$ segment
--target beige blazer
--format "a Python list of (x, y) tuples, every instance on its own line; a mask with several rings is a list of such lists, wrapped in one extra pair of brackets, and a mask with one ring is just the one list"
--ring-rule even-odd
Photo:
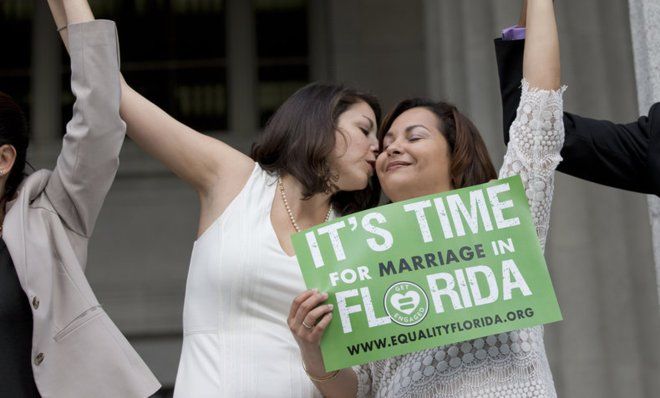
[(4, 223), (4, 239), (11, 255), (22, 287), (29, 299), (33, 315), (32, 366), (37, 387), (42, 397), (70, 398), (83, 397), (148, 397), (161, 387), (155, 377), (101, 307), (84, 276), (88, 243), (104, 199), (112, 183), (119, 164), (118, 157), (125, 133), (125, 125), (119, 115), (120, 91), (118, 45), (114, 22), (101, 20), (68, 26), (72, 70), (71, 85), (75, 98), (72, 120), (68, 123), (62, 149), (53, 172), (41, 170), (30, 175), (20, 187), (18, 197), (9, 204)]

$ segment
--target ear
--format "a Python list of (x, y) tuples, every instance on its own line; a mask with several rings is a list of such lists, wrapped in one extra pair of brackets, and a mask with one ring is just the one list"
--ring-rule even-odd
[(0, 177), (4, 177), (10, 173), (13, 167), (17, 154), (15, 148), (9, 144), (4, 145), (0, 146)]

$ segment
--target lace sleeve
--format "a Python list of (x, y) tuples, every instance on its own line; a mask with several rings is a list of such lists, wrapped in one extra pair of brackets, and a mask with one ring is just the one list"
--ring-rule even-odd
[(557, 90), (541, 90), (534, 88), (530, 88), (529, 83), (523, 78), (521, 99), (516, 118), (510, 127), (510, 140), (499, 177), (502, 178), (520, 174), (529, 201), (530, 209), (542, 250), (544, 250), (547, 233), (549, 226), (549, 220), (554, 184), (554, 172), (561, 159), (560, 153), (564, 140), (563, 111), (563, 102), (562, 95), (565, 90), (565, 86)]
[(371, 371), (368, 364), (353, 367), (353, 371), (357, 374), (357, 398), (366, 398), (370, 396), (371, 388)]

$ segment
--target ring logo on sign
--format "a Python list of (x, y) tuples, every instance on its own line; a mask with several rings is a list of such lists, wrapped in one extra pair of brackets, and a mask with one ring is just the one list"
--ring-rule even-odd
[(421, 287), (414, 283), (405, 281), (394, 284), (388, 288), (384, 298), (386, 311), (392, 320), (399, 325), (408, 326), (416, 325), (424, 319), (428, 312), (429, 304), (426, 294)]

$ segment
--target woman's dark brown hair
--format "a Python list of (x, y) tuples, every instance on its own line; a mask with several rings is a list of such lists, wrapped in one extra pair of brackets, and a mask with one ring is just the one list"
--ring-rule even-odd
[(12, 199), (25, 176), (26, 156), (29, 143), (27, 123), (24, 115), (17, 103), (7, 94), (0, 92), (0, 146), (7, 144), (12, 145), (16, 151), (16, 157), (13, 167), (9, 173), (5, 188), (5, 192), (0, 202)]
[(411, 98), (400, 102), (384, 119), (378, 134), (379, 145), (381, 149), (385, 134), (388, 132), (395, 119), (404, 112), (413, 108), (421, 107), (427, 109), (436, 115), (439, 120), (438, 128), (448, 143), (450, 150), (450, 172), (453, 188), (457, 189), (487, 182), (492, 179), (496, 179), (497, 175), (484, 142), (476, 126), (453, 105), (445, 102), (438, 102), (423, 98)]
[[(312, 83), (300, 89), (285, 101), (270, 119), (263, 132), (252, 147), (251, 156), (266, 171), (295, 177), (302, 185), (304, 200), (315, 194), (334, 190), (336, 178), (330, 168), (330, 156), (335, 146), (339, 116), (352, 105), (361, 102), (367, 103), (372, 109), (376, 117), (376, 123), (380, 123), (381, 111), (377, 99), (371, 95), (338, 84), (320, 83)], [(374, 175), (365, 189), (358, 191), (339, 191), (331, 197), (333, 208), (341, 214), (346, 214), (372, 207), (378, 203), (380, 192), (380, 186)]]

